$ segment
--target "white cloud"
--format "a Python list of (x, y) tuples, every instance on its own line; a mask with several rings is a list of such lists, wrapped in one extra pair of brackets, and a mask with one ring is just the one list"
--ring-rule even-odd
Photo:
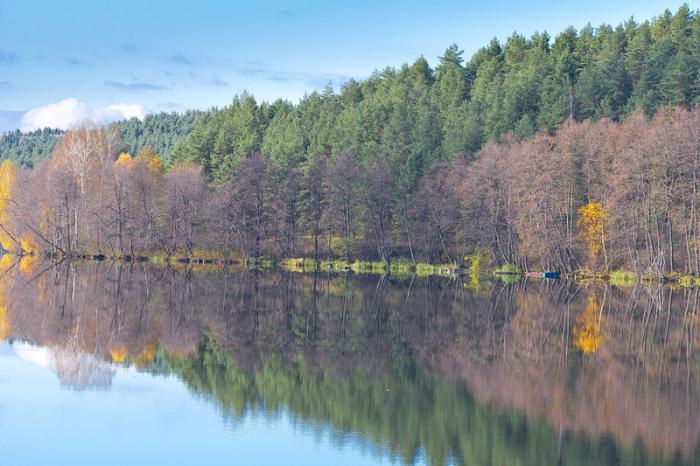
[(23, 115), (21, 122), (21, 129), (24, 131), (30, 131), (39, 128), (49, 127), (65, 129), (71, 125), (77, 123), (86, 119), (87, 113), (85, 103), (73, 98), (69, 98), (59, 102), (37, 107), (30, 110)]
[(92, 119), (93, 121), (105, 123), (135, 117), (141, 120), (145, 117), (146, 113), (145, 108), (139, 104), (134, 104), (120, 103), (118, 104), (113, 104), (103, 108), (97, 108), (92, 110)]
[(30, 131), (45, 127), (66, 129), (77, 124), (89, 121), (99, 124), (103, 124), (127, 118), (135, 117), (141, 119), (145, 117), (146, 111), (143, 105), (123, 103), (113, 104), (103, 107), (88, 108), (85, 102), (72, 98), (68, 98), (61, 101), (33, 108), (22, 116), (20, 127), (22, 131)]

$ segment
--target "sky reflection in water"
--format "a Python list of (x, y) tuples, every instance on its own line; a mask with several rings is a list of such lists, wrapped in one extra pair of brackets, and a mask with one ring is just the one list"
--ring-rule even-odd
[(6, 464), (423, 464), (617, 464), (636, 465), (699, 464), (698, 315), (699, 290), (573, 284), (568, 282), (482, 282), (427, 278), (172, 270), (143, 266), (61, 264), (57, 267), (11, 270), (0, 278), (0, 336), (15, 342), (0, 344), (0, 444)]

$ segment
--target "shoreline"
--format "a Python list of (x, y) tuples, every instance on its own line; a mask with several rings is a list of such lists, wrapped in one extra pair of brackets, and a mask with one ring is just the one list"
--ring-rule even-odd
[[(416, 263), (403, 259), (388, 263), (379, 261), (326, 259), (316, 261), (312, 258), (288, 258), (276, 259), (263, 257), (255, 258), (250, 257), (246, 258), (227, 256), (217, 252), (202, 252), (194, 255), (176, 254), (170, 256), (155, 254), (114, 255), (102, 253), (47, 254), (42, 256), (46, 259), (58, 262), (66, 261), (135, 263), (155, 266), (179, 268), (186, 267), (203, 270), (208, 269), (214, 270), (231, 267), (237, 267), (253, 270), (273, 270), (278, 269), (295, 273), (311, 273), (315, 272), (387, 275), (410, 277), (427, 277), (436, 276), (450, 278), (461, 276), (470, 277), (472, 281), (492, 278), (506, 282), (514, 282), (522, 279), (557, 280), (569, 280), (579, 283), (604, 283), (619, 287), (639, 284), (648, 286), (655, 285), (673, 286), (684, 288), (700, 287), (700, 278), (686, 273), (674, 272), (659, 275), (649, 274), (639, 274), (630, 271), (618, 270), (607, 272), (577, 271), (572, 273), (561, 273), (559, 278), (546, 278), (527, 276), (531, 272), (539, 273), (543, 271), (521, 271), (510, 263), (496, 267), (483, 267), (469, 255), (472, 265), (467, 267), (444, 263), (433, 264), (420, 262)], [(4, 251), (4, 255), (16, 257), (18, 263), (24, 258), (35, 258), (39, 256), (31, 253), (19, 253)]]

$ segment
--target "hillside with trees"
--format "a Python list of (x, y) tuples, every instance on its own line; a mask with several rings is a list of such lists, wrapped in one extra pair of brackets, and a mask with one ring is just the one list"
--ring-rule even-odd
[(237, 162), (255, 152), (262, 152), (278, 165), (306, 163), (316, 155), (325, 154), (334, 158), (343, 153), (353, 154), (362, 164), (381, 154), (387, 157), (410, 186), (436, 161), (460, 156), (470, 158), (486, 143), (500, 141), (506, 133), (517, 139), (529, 138), (541, 129), (551, 135), (567, 118), (578, 121), (608, 119), (620, 121), (637, 108), (652, 116), (663, 105), (694, 106), (699, 95), (700, 43), (700, 18), (685, 5), (674, 14), (667, 11), (653, 20), (638, 24), (632, 20), (618, 26), (585, 27), (579, 31), (569, 27), (552, 39), (545, 33), (536, 33), (529, 38), (515, 33), (502, 44), (494, 39), (465, 62), (459, 46), (451, 45), (441, 57), (434, 70), (423, 56), (397, 69), (387, 68), (362, 81), (348, 81), (337, 94), (330, 88), (310, 94), (295, 105), (282, 101), (257, 103), (252, 96), (244, 94), (213, 118), (202, 119), (191, 134), (175, 148), (173, 155), (178, 160), (192, 160), (202, 165), (209, 179), (225, 179)]
[(494, 40), (465, 63), (457, 46), (449, 47), (434, 70), (423, 57), (396, 70), (388, 68), (361, 82), (348, 81), (337, 94), (330, 88), (308, 95), (296, 105), (283, 101), (257, 103), (248, 93), (237, 97), (228, 108), (192, 115), (192, 128), (185, 137), (162, 139), (158, 147), (142, 146), (158, 133), (140, 130), (136, 120), (125, 134), (124, 124), (100, 128), (80, 128), (67, 132), (53, 150), (52, 160), (29, 171), (2, 165), (11, 201), (2, 213), (3, 246), (16, 250), (22, 244), (64, 255), (99, 253), (115, 256), (148, 256), (297, 257), (327, 259), (459, 263), (465, 253), (481, 252), (495, 264), (514, 264), (523, 269), (596, 270), (630, 269), (637, 273), (660, 275), (678, 271), (700, 276), (700, 136), (699, 90), (700, 15), (683, 6), (674, 14), (667, 12), (649, 22), (566, 30), (552, 40), (544, 33), (528, 38), (515, 34), (502, 45)]
[(58, 140), (64, 133), (60, 130), (47, 128), (29, 132), (22, 132), (18, 130), (2, 134), (0, 134), (0, 159), (8, 159), (19, 165), (31, 168), (37, 163), (50, 157), (53, 149)]
[[(142, 121), (136, 118), (120, 121), (116, 123), (120, 131), (121, 149), (135, 154), (146, 146), (151, 146), (167, 160), (172, 149), (176, 142), (190, 133), (201, 116), (207, 113), (216, 113), (216, 110), (204, 111), (190, 110), (182, 113), (160, 113), (146, 115)], [(58, 129), (45, 128), (29, 132), (22, 132), (17, 130), (0, 135), (0, 159), (9, 159), (18, 165), (30, 168), (39, 162), (49, 158), (57, 142), (66, 132)]]

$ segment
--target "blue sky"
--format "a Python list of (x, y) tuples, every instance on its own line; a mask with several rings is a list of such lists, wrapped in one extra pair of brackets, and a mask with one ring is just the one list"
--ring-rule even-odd
[(328, 81), (337, 85), (350, 77), (365, 78), (375, 69), (410, 62), (422, 54), (433, 64), (448, 45), (455, 42), (464, 49), (466, 58), (495, 36), (504, 41), (514, 30), (527, 35), (546, 30), (553, 36), (570, 24), (578, 28), (588, 24), (618, 24), (633, 15), (637, 20), (649, 19), (668, 8), (674, 11), (683, 1), (590, 0), (586, 2), (515, 1), (493, 0), (486, 2), (434, 0), (430, 1), (356, 0), (352, 2), (263, 0), (257, 1), (153, 1), (143, 0), (75, 1), (3, 0), (0, 9), (0, 131), (21, 125), (22, 117), (32, 108), (35, 121), (62, 121), (78, 114), (81, 118), (108, 119), (120, 114), (141, 116), (144, 112), (169, 111), (227, 105), (235, 94), (248, 90), (260, 99), (271, 100), (280, 97), (295, 101), (309, 91), (322, 88)]

